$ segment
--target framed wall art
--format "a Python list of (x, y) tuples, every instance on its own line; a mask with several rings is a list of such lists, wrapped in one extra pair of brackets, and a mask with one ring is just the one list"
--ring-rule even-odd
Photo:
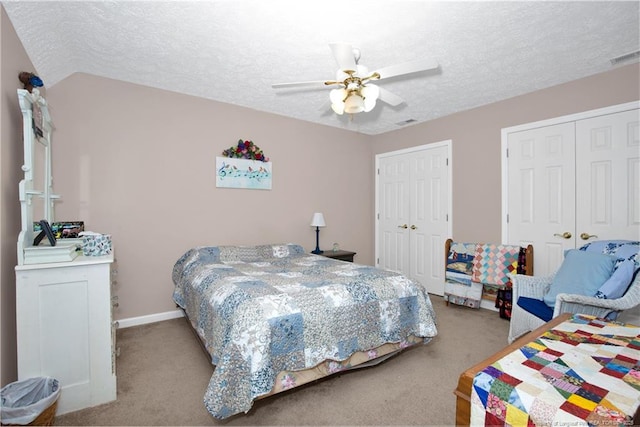
[(216, 157), (216, 187), (223, 188), (252, 189), (271, 190), (272, 186), (272, 163), (268, 162), (226, 157)]

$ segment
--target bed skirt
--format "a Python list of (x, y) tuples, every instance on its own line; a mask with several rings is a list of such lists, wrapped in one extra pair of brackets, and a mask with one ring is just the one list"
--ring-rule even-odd
[(299, 371), (281, 371), (277, 376), (276, 382), (273, 388), (270, 392), (259, 397), (261, 399), (305, 384), (334, 374), (340, 372), (377, 365), (382, 362), (408, 348), (425, 342), (424, 338), (421, 338), (411, 335), (407, 341), (396, 343), (387, 343), (374, 349), (366, 351), (359, 351), (353, 354), (347, 359), (343, 361), (326, 360), (312, 368)]

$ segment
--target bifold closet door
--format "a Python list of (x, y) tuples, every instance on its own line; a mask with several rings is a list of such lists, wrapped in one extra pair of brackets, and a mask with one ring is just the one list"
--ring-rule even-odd
[(640, 235), (640, 147), (638, 125), (638, 109), (515, 132), (508, 135), (508, 181), (507, 185), (508, 209), (508, 244), (533, 244), (535, 253), (534, 269), (535, 275), (548, 275), (554, 273), (563, 261), (565, 250), (580, 247), (589, 241), (615, 239), (637, 240)]
[(564, 250), (575, 247), (575, 156), (575, 127), (573, 122), (512, 133), (508, 140), (508, 226), (509, 244), (532, 244), (534, 248), (534, 271), (536, 275), (548, 275), (555, 271), (562, 261)]
[(409, 245), (410, 202), (411, 164), (409, 155), (402, 154), (381, 158), (379, 168), (379, 213), (379, 246), (380, 250), (378, 264), (381, 268), (404, 273), (409, 273)]
[(378, 196), (379, 202), (379, 245), (379, 255), (378, 266), (383, 268), (401, 272), (423, 284), (430, 294), (444, 295), (443, 263), (444, 255), (443, 250), (448, 230), (448, 221), (447, 216), (450, 188), (446, 146), (437, 146), (412, 152), (382, 157), (379, 164)]
[(577, 247), (590, 240), (619, 239), (638, 240), (640, 236), (640, 154), (639, 109), (576, 121), (576, 214), (576, 231)]

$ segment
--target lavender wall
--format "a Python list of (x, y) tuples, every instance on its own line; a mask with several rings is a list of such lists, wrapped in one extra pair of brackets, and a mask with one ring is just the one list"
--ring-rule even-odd
[[(118, 293), (120, 306), (116, 318), (125, 318), (175, 310), (172, 295), (171, 271), (174, 263), (188, 249), (196, 245), (254, 244), (292, 242), (300, 243), (309, 251), (315, 247), (315, 231), (309, 226), (314, 211), (323, 212), (327, 223), (320, 236), (321, 248), (330, 248), (333, 242), (357, 252), (356, 261), (371, 264), (373, 257), (373, 166), (368, 138), (362, 135), (235, 106), (84, 74), (75, 74), (49, 89), (48, 101), (56, 127), (53, 165), (55, 190), (64, 198), (56, 207), (57, 220), (84, 220), (88, 229), (112, 234), (118, 266)], [(271, 158), (273, 166), (273, 190), (248, 190), (215, 188), (215, 158), (240, 139), (252, 139)]]
[(17, 89), (22, 87), (18, 79), (19, 71), (35, 71), (32, 64), (16, 34), (14, 29), (3, 7), (0, 6), (0, 181), (0, 319), (1, 323), (0, 334), (0, 384), (3, 386), (17, 379), (16, 353), (15, 286), (15, 275), (14, 268), (17, 262), (16, 242), (21, 225), (18, 185), (23, 176), (21, 168), (23, 163), (22, 118), (17, 96)]

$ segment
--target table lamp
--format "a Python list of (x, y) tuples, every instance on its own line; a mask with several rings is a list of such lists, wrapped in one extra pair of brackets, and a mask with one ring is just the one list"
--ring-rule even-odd
[(320, 227), (324, 227), (326, 226), (324, 218), (322, 213), (314, 213), (312, 220), (310, 225), (313, 227), (316, 227), (316, 246), (315, 250), (312, 251), (313, 254), (322, 254), (323, 252), (319, 247), (319, 229)]

